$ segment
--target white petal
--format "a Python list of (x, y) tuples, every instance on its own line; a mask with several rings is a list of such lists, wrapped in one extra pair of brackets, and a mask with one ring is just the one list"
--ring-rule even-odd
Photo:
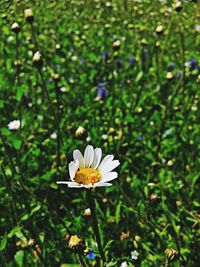
[(105, 187), (113, 185), (110, 183), (99, 182), (95, 184), (94, 183), (94, 187)]
[(112, 160), (113, 160), (114, 156), (112, 155), (108, 155), (105, 157), (104, 158), (100, 164), (98, 168), (99, 170), (103, 170), (107, 165), (109, 165)]
[(94, 184), (89, 184), (87, 185), (82, 185), (83, 187), (87, 189), (94, 188), (95, 187)]
[(82, 184), (79, 184), (75, 182), (72, 182), (68, 184), (68, 187), (71, 188), (82, 188), (83, 187)]
[(84, 159), (82, 153), (78, 150), (74, 150), (73, 155), (74, 160), (76, 161), (78, 158), (79, 163), (79, 167), (80, 169), (84, 168)]
[(69, 169), (70, 179), (73, 180), (75, 176), (75, 169), (74, 162), (70, 162), (69, 165)]
[(110, 163), (105, 166), (105, 164), (101, 170), (100, 170), (102, 174), (102, 175), (107, 173), (111, 171), (117, 167), (120, 163), (118, 160), (113, 160), (115, 161), (108, 162)]
[(100, 162), (102, 156), (102, 152), (101, 148), (95, 148), (94, 153), (94, 157), (93, 161), (91, 165), (92, 168), (96, 169), (98, 166)]
[(104, 174), (101, 181), (101, 182), (105, 183), (103, 182), (108, 182), (113, 180), (117, 178), (118, 177), (118, 173), (116, 172), (111, 172)]
[(71, 189), (71, 187), (78, 188), (82, 187), (82, 185), (75, 182), (72, 182), (60, 181), (55, 182), (58, 184), (67, 184), (69, 188), (70, 187)]
[(71, 180), (73, 180), (78, 169), (79, 165), (79, 161), (77, 159), (75, 162), (73, 161), (69, 163), (69, 172)]
[(88, 145), (85, 150), (84, 155), (84, 161), (85, 167), (90, 167), (92, 162), (93, 162), (94, 154), (94, 150), (93, 146)]

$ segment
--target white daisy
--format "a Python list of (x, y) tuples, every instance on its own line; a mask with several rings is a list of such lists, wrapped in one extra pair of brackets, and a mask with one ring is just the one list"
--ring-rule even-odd
[(70, 181), (58, 181), (57, 184), (66, 184), (70, 187), (79, 188), (91, 188), (105, 186), (111, 186), (112, 184), (108, 183), (118, 177), (118, 173), (111, 171), (114, 169), (120, 164), (118, 160), (113, 160), (115, 156), (111, 155), (107, 155), (101, 162), (102, 155), (102, 151), (99, 147), (94, 149), (92, 145), (88, 145), (85, 150), (83, 157), (82, 153), (78, 150), (74, 150), (73, 155), (74, 161), (70, 162), (69, 167)]
[(7, 125), (9, 130), (18, 130), (20, 127), (20, 120), (14, 120), (8, 123), (10, 124)]

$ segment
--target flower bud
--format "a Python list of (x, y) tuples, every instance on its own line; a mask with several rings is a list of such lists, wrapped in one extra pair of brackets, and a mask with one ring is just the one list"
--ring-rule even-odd
[(182, 5), (181, 1), (177, 1), (179, 2), (174, 3), (174, 9), (178, 12), (180, 12), (182, 9)]
[(149, 200), (150, 198), (150, 203), (153, 205), (157, 204), (159, 200), (159, 198), (157, 194), (153, 193), (151, 194)]
[(120, 47), (121, 43), (120, 40), (117, 39), (113, 41), (112, 46), (114, 51), (118, 51)]
[(32, 9), (25, 9), (24, 12), (24, 16), (27, 22), (29, 23), (33, 23), (34, 19), (34, 17)]
[(87, 135), (87, 133), (85, 129), (86, 128), (84, 128), (81, 126), (79, 126), (75, 133), (75, 136), (81, 139), (85, 139)]
[(171, 248), (169, 248), (165, 250), (165, 254), (168, 260), (171, 261), (177, 258), (178, 257), (178, 253), (175, 249)]
[(163, 33), (163, 27), (164, 26), (160, 25), (156, 27), (156, 33), (159, 35)]
[(167, 80), (172, 80), (173, 79), (173, 75), (172, 72), (167, 72), (166, 77)]
[(90, 208), (86, 208), (88, 209), (85, 209), (84, 214), (86, 216), (91, 216), (91, 212)]
[(42, 61), (42, 57), (40, 52), (38, 50), (33, 56), (33, 58), (32, 59), (34, 64), (38, 67), (42, 67), (43, 62)]
[(14, 22), (11, 26), (11, 30), (16, 33), (16, 34), (20, 32), (20, 27), (18, 23), (16, 22)]
[(144, 37), (141, 41), (141, 44), (145, 46), (148, 44), (146, 39)]
[(59, 74), (55, 73), (54, 72), (51, 76), (54, 81), (57, 82), (58, 82), (60, 78)]
[(58, 42), (55, 46), (56, 51), (57, 50), (60, 50), (61, 46)]
[(172, 167), (174, 163), (172, 162), (174, 161), (170, 160), (167, 162), (167, 166), (170, 167)]
[(31, 239), (29, 240), (27, 245), (31, 247), (34, 245), (35, 245), (35, 240), (33, 239)]

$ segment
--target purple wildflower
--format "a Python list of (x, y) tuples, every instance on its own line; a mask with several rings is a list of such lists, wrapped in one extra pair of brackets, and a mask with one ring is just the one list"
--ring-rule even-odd
[(90, 250), (88, 256), (87, 254), (88, 259), (93, 260), (94, 260), (96, 256), (95, 255), (94, 250)]
[(176, 63), (171, 63), (168, 68), (167, 71), (170, 72), (174, 70), (175, 64)]

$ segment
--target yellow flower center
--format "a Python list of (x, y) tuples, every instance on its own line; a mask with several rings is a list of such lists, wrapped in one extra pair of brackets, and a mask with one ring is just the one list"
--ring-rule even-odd
[(78, 246), (84, 241), (76, 235), (72, 236), (71, 237), (68, 244), (70, 248), (73, 248)]
[(101, 179), (101, 175), (98, 170), (91, 168), (84, 168), (80, 170), (76, 173), (75, 177), (75, 181), (80, 184), (87, 185), (96, 183), (100, 181)]

